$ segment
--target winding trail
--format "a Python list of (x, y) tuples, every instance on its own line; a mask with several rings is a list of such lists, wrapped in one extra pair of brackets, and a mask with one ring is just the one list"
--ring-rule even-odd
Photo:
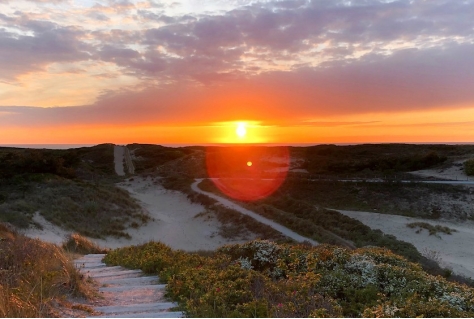
[(222, 205), (226, 207), (237, 211), (243, 214), (251, 217), (261, 223), (269, 226), (286, 236), (298, 242), (307, 241), (314, 245), (318, 245), (319, 243), (312, 239), (300, 235), (286, 227), (279, 224), (273, 221), (244, 208), (237, 204), (227, 199), (221, 197), (212, 193), (201, 190), (197, 185), (204, 179), (196, 179), (194, 183), (191, 186), (192, 190), (196, 192), (207, 196), (216, 200)]
[(105, 254), (88, 254), (75, 261), (76, 266), (82, 274), (95, 280), (102, 286), (98, 289), (108, 306), (97, 306), (93, 308), (96, 313), (100, 313), (99, 318), (179, 318), (185, 315), (179, 311), (169, 310), (178, 304), (165, 300), (164, 295), (166, 285), (158, 284), (158, 276), (143, 276), (142, 270), (128, 270), (119, 266), (108, 267), (101, 261)]

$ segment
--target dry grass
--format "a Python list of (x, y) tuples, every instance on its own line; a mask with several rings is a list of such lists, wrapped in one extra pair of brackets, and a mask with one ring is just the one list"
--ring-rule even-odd
[(0, 317), (46, 317), (57, 316), (55, 305), (61, 300), (68, 296), (89, 297), (90, 292), (82, 277), (61, 248), (55, 245), (22, 236), (10, 231), (4, 224), (0, 224), (0, 232), (11, 234), (0, 242)]
[(429, 235), (433, 235), (437, 236), (437, 233), (444, 233), (450, 235), (458, 230), (447, 227), (448, 226), (434, 225), (434, 226), (428, 223), (424, 222), (412, 222), (414, 223), (409, 223), (408, 222), (407, 227), (412, 228), (417, 228), (416, 233), (419, 233), (424, 229), (428, 230), (429, 234)]
[(108, 250), (100, 247), (88, 239), (84, 237), (77, 233), (73, 233), (67, 237), (65, 241), (62, 245), (62, 247), (67, 253), (84, 254), (95, 254), (106, 253)]

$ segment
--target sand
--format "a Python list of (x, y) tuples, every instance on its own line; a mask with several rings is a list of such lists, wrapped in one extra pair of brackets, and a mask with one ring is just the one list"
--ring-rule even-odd
[[(175, 249), (180, 249), (188, 251), (201, 250), (213, 250), (223, 245), (233, 243), (241, 243), (256, 237), (252, 234), (238, 240), (228, 240), (217, 234), (221, 225), (212, 214), (208, 214), (204, 216), (196, 217), (200, 213), (205, 212), (205, 208), (201, 205), (191, 203), (183, 193), (166, 190), (151, 178), (136, 176), (116, 185), (127, 190), (149, 214), (153, 219), (139, 229), (129, 228), (125, 230), (130, 235), (131, 239), (108, 237), (104, 239), (90, 239), (99, 245), (106, 248), (114, 248), (142, 244), (153, 240), (162, 242)], [(58, 244), (62, 243), (70, 232), (52, 224), (43, 218), (40, 214), (36, 213), (33, 220), (42, 226), (43, 230), (32, 228), (22, 232), (27, 236), (33, 238), (38, 238), (44, 241)], [(128, 173), (133, 174), (134, 170), (128, 151), (125, 146), (114, 146), (114, 164), (117, 175), (121, 176), (125, 175), (123, 161), (126, 156)]]
[(295, 232), (290, 229), (275, 222), (243, 207), (227, 199), (212, 193), (201, 190), (198, 186), (202, 179), (197, 179), (191, 186), (192, 190), (198, 193), (203, 194), (217, 201), (222, 205), (227, 208), (232, 209), (250, 217), (254, 219), (255, 221), (268, 226), (279, 232), (285, 236), (294, 240), (298, 242), (308, 242), (314, 245), (318, 245), (319, 243), (312, 239), (303, 236)]
[(202, 249), (207, 250), (213, 250), (225, 244), (231, 243), (244, 242), (243, 240), (228, 240), (217, 234), (221, 224), (213, 217), (209, 215), (195, 218), (200, 213), (205, 211), (205, 207), (190, 202), (185, 195), (179, 192), (166, 190), (161, 186), (153, 182), (152, 178), (134, 176), (132, 181), (118, 184), (118, 186), (128, 191), (133, 197), (137, 199), (142, 207), (147, 210), (150, 215), (154, 220), (137, 229), (130, 228), (126, 231), (132, 236), (132, 240), (108, 238), (105, 240), (93, 240), (101, 246), (113, 248), (144, 243), (151, 240), (160, 241), (170, 246), (175, 249), (180, 249), (190, 251)]
[[(227, 240), (217, 234), (221, 224), (208, 214), (204, 217), (195, 217), (206, 209), (201, 205), (191, 203), (182, 193), (167, 190), (150, 178), (135, 176), (131, 179), (118, 185), (129, 192), (151, 216), (154, 220), (144, 226), (137, 229), (130, 228), (126, 231), (132, 236), (131, 240), (110, 237), (103, 240), (91, 239), (103, 247), (113, 248), (144, 243), (151, 240), (160, 241), (174, 248), (189, 251), (202, 249), (211, 250), (228, 243), (240, 243), (247, 240)], [(358, 220), (374, 229), (379, 229), (385, 233), (393, 235), (402, 240), (412, 243), (417, 249), (428, 257), (433, 257), (439, 261), (442, 266), (450, 268), (456, 273), (469, 277), (474, 278), (474, 250), (470, 245), (474, 240), (474, 222), (436, 221), (367, 212), (339, 211), (342, 213)], [(43, 226), (43, 230), (31, 228), (24, 232), (27, 236), (54, 243), (61, 243), (69, 233), (45, 220), (42, 216), (36, 213), (33, 221)], [(441, 234), (437, 236), (429, 235), (427, 229), (418, 234), (415, 229), (408, 228), (405, 224), (418, 221), (427, 222), (433, 225), (439, 224), (458, 230), (451, 235)], [(457, 176), (463, 176), (459, 164), (442, 171), (430, 170), (419, 171), (414, 173), (430, 176), (455, 180)], [(115, 147), (115, 167), (118, 175), (124, 174), (123, 159), (125, 150), (121, 147)]]
[(48, 221), (42, 216), (37, 211), (33, 217), (33, 221), (42, 226), (43, 230), (33, 227), (28, 228), (30, 229), (24, 230), (19, 230), (19, 232), (31, 238), (37, 238), (43, 241), (56, 244), (60, 244), (65, 241), (66, 237), (71, 233), (53, 224)]
[[(427, 220), (402, 216), (366, 212), (337, 210), (350, 217), (358, 220), (373, 229), (380, 229), (383, 233), (394, 235), (399, 239), (413, 244), (419, 251), (427, 257), (437, 259), (441, 266), (449, 268), (455, 273), (468, 277), (474, 278), (474, 250), (471, 245), (474, 241), (474, 222), (470, 221), (460, 222)], [(413, 222), (426, 222), (432, 225), (439, 225), (458, 230), (450, 235), (442, 233), (436, 235), (430, 235), (426, 229), (417, 234), (416, 230), (405, 226)]]
[(467, 176), (465, 173), (463, 163), (468, 159), (466, 158), (464, 159), (455, 161), (455, 162), (448, 166), (441, 168), (420, 170), (411, 172), (409, 173), (423, 177), (456, 181), (463, 181), (470, 180), (474, 181), (474, 176)]
[[(175, 249), (180, 249), (188, 251), (201, 250), (213, 250), (223, 245), (231, 243), (241, 243), (254, 238), (253, 237), (237, 240), (228, 240), (217, 234), (221, 225), (211, 214), (196, 218), (197, 214), (204, 212), (205, 208), (201, 205), (191, 203), (184, 194), (174, 191), (169, 191), (156, 184), (149, 178), (134, 176), (132, 181), (116, 184), (128, 191), (150, 215), (154, 220), (137, 229), (130, 228), (125, 231), (131, 235), (131, 240), (123, 238), (108, 237), (104, 239), (89, 238), (94, 242), (105, 248), (114, 248), (142, 244), (152, 240), (162, 242)], [(32, 228), (22, 232), (27, 236), (58, 244), (63, 242), (70, 232), (50, 223), (37, 213), (33, 220), (43, 226), (43, 230)]]
[[(220, 224), (215, 218), (203, 217), (194, 217), (205, 210), (203, 206), (191, 203), (183, 193), (167, 190), (153, 181), (151, 177), (147, 178), (135, 176), (132, 181), (128, 181), (117, 185), (128, 191), (155, 220), (138, 229), (131, 228), (126, 231), (132, 236), (131, 240), (109, 237), (104, 240), (91, 239), (103, 247), (113, 248), (144, 243), (151, 240), (160, 241), (174, 248), (189, 251), (203, 249), (212, 250), (228, 243), (240, 243), (246, 240), (226, 240), (217, 234)], [(474, 222), (437, 221), (368, 212), (340, 211), (342, 213), (358, 220), (374, 229), (379, 229), (384, 233), (393, 235), (400, 239), (411, 243), (422, 253), (428, 256), (439, 258), (442, 266), (452, 269), (456, 273), (469, 277), (474, 278), (474, 250), (471, 245), (474, 240)], [(62, 229), (50, 223), (37, 213), (34, 217), (34, 221), (42, 225), (44, 229), (31, 228), (24, 232), (27, 236), (54, 243), (62, 243), (69, 232)], [(457, 230), (451, 235), (442, 233), (437, 236), (429, 235), (427, 229), (418, 234), (415, 229), (408, 228), (406, 224), (412, 222), (425, 222), (435, 225), (439, 224)]]

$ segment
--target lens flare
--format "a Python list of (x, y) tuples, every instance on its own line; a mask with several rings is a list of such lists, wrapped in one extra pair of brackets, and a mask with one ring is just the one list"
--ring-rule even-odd
[(232, 198), (244, 201), (253, 201), (267, 197), (279, 188), (287, 176), (290, 161), (289, 152), (287, 147), (264, 147), (247, 145), (245, 146), (223, 147), (208, 147), (206, 150), (206, 163), (208, 175), (219, 189), (224, 193)]

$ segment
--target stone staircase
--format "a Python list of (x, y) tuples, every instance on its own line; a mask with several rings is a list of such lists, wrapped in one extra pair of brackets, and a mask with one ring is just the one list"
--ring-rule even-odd
[(185, 316), (182, 312), (169, 310), (178, 304), (164, 300), (164, 294), (166, 285), (159, 284), (157, 276), (144, 276), (141, 270), (128, 270), (120, 266), (107, 267), (101, 260), (106, 255), (100, 254), (89, 254), (75, 260), (75, 264), (82, 274), (91, 278), (98, 282), (100, 286), (99, 291), (109, 305), (93, 307), (93, 310), (101, 314), (95, 317), (120, 318), (177, 318)]

